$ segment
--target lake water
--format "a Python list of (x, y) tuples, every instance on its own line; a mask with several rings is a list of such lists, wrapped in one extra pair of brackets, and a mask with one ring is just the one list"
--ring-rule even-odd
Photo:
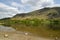
[(0, 25), (0, 31), (5, 31), (9, 32), (16, 31), (14, 28), (5, 26)]

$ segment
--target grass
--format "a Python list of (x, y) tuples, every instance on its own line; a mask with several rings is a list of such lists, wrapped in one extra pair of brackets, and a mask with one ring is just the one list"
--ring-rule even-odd
[[(55, 29), (56, 26), (58, 26), (59, 29), (60, 29), (60, 27), (59, 27), (60, 26), (60, 21), (59, 20), (55, 20), (55, 19), (54, 20), (48, 20), (48, 19), (44, 20), (42, 19), (40, 20), (40, 19), (25, 19), (25, 20), (0, 20), (0, 23), (4, 23), (4, 24), (0, 24), (5, 26), (9, 26), (15, 28), (16, 30), (19, 30), (19, 31), (26, 31), (26, 32), (29, 32), (32, 33), (33, 35), (36, 35), (36, 36), (49, 37), (49, 38), (58, 36), (57, 37), (60, 37), (60, 30), (57, 29)], [(50, 26), (50, 25), (52, 25)], [(51, 26), (53, 26), (51, 27)], [(57, 24), (58, 23), (58, 24)], [(59, 26), (58, 25), (59, 25)], [(54, 29), (55, 29), (55, 30)]]

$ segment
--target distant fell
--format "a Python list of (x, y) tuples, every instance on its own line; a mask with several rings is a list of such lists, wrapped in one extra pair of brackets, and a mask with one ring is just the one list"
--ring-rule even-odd
[(32, 18), (45, 19), (56, 19), (54, 18), (60, 19), (60, 7), (53, 7), (51, 8), (47, 7), (42, 9), (41, 9), (27, 13), (16, 14), (13, 18), (14, 19), (18, 18), (21, 19), (27, 19), (28, 17), (28, 19)]

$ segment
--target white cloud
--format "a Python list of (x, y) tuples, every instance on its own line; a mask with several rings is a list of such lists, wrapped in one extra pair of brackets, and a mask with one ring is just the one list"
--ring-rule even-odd
[[(20, 7), (20, 10), (18, 11), (23, 12), (28, 12), (40, 9), (44, 7), (53, 5), (54, 4), (54, 0), (21, 0), (21, 3), (13, 2), (11, 4), (12, 6), (18, 8), (19, 9)], [(28, 10), (27, 11), (27, 9), (28, 9)]]
[(60, 7), (60, 4), (53, 4), (55, 5), (48, 6), (46, 6), (51, 8), (52, 7)]
[(11, 7), (2, 3), (0, 3), (0, 18), (9, 17), (10, 17), (18, 13), (19, 11), (17, 8)]
[[(31, 10), (29, 9), (28, 11), (31, 11), (40, 9), (44, 7), (53, 5), (54, 4), (54, 0), (21, 0), (22, 4), (23, 4), (21, 8), (24, 8), (26, 7), (24, 6), (30, 6), (28, 7), (32, 9)], [(26, 8), (26, 9), (27, 9), (28, 8)], [(23, 10), (24, 10), (25, 9), (23, 9)]]
[(15, 2), (12, 2), (11, 5), (15, 7), (19, 7), (21, 5)]
[(24, 5), (29, 4), (33, 6), (36, 5), (34, 6), (38, 5), (41, 5), (46, 3), (49, 4), (53, 4), (54, 2), (54, 0), (21, 0), (23, 4), (26, 4)]
[(25, 3), (29, 1), (30, 0), (21, 0), (21, 2), (25, 4)]
[(11, 5), (13, 6), (17, 6), (19, 5), (15, 2), (12, 2)]
[(18, 12), (18, 9), (13, 7), (11, 7), (2, 3), (0, 3), (1, 7), (0, 5), (0, 8), (6, 9), (7, 11)]

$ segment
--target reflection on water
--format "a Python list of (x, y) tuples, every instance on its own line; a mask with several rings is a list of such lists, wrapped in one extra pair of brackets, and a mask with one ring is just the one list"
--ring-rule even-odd
[(14, 28), (5, 26), (0, 25), (0, 31), (5, 31), (9, 32), (16, 31)]

